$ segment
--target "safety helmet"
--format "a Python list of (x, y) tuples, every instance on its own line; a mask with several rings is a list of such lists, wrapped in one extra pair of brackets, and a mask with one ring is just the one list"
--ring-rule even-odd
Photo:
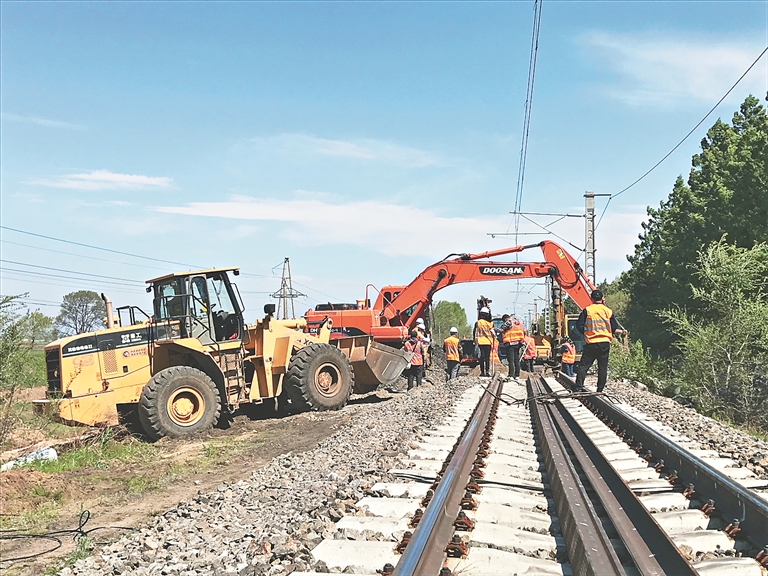
[(482, 313), (486, 314), (490, 313), (489, 308), (484, 306), (480, 309), (480, 313)]
[(452, 334), (458, 334), (458, 329), (455, 327), (451, 327), (449, 332)]
[(418, 318), (416, 322), (416, 324), (421, 326), (425, 325), (425, 321), (421, 318)]
[(593, 302), (598, 302), (602, 300), (604, 296), (603, 297), (603, 293), (600, 290), (596, 289), (591, 292), (591, 298)]

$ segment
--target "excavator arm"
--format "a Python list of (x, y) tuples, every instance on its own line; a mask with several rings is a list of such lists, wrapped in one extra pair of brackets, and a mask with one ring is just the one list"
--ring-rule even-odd
[[(591, 303), (590, 294), (594, 287), (575, 259), (556, 243), (546, 240), (536, 244), (518, 246), (475, 254), (464, 254), (452, 255), (445, 259), (426, 268), (389, 303), (384, 308), (381, 314), (386, 323), (403, 325), (410, 329), (431, 301), (433, 296), (438, 290), (454, 284), (481, 281), (552, 277), (575, 302), (582, 309)], [(521, 252), (538, 246), (542, 251), (544, 257), (542, 262), (508, 262), (492, 260), (497, 257)]]

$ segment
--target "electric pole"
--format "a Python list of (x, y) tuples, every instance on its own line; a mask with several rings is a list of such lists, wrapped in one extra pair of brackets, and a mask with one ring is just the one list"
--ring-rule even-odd
[(589, 190), (584, 193), (585, 203), (585, 271), (588, 278), (596, 285), (595, 256), (596, 249), (595, 248), (595, 196), (594, 191)]

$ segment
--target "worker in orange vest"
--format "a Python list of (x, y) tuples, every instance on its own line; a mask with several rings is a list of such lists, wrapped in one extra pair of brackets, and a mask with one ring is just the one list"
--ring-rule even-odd
[(572, 377), (574, 376), (574, 367), (576, 352), (575, 346), (569, 338), (567, 338), (560, 348), (561, 356), (561, 369), (567, 376)]
[(407, 369), (408, 391), (414, 387), (414, 380), (416, 385), (421, 387), (424, 369), (424, 347), (417, 331), (415, 329), (410, 331), (410, 338), (404, 343), (404, 349), (412, 354), (409, 368)]
[(520, 373), (520, 359), (522, 346), (524, 345), (525, 331), (520, 321), (516, 318), (505, 314), (501, 317), (504, 322), (501, 328), (502, 332), (502, 343), (505, 349), (505, 353), (508, 363), (508, 378), (518, 378)]
[(577, 375), (575, 385), (577, 390), (584, 390), (584, 383), (587, 372), (596, 359), (598, 364), (598, 371), (597, 392), (603, 392), (607, 381), (607, 372), (610, 347), (614, 334), (622, 334), (624, 331), (614, 315), (611, 309), (606, 306), (602, 292), (594, 289), (591, 294), (592, 303), (583, 310), (577, 321), (577, 328), (584, 336), (586, 342), (583, 349), (580, 363), (577, 368)]
[(492, 344), (495, 337), (495, 331), (493, 326), (489, 308), (484, 306), (480, 309), (479, 318), (474, 327), (474, 340), (480, 351), (479, 358), (481, 372), (480, 377), (490, 377), (490, 356)]
[(460, 362), (458, 331), (456, 327), (451, 327), (449, 337), (444, 340), (444, 350), (447, 364), (446, 373), (446, 379), (447, 381), (458, 377)]
[(525, 335), (524, 339), (525, 349), (523, 356), (523, 369), (533, 374), (533, 368), (534, 360), (537, 354), (536, 347), (535, 339), (529, 335)]

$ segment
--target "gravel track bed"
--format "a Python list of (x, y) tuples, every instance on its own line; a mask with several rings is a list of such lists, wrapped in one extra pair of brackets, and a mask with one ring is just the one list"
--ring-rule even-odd
[[(93, 555), (58, 573), (63, 576), (142, 575), (200, 576), (205, 575), (249, 576), (280, 575), (309, 570), (328, 571), (321, 563), (315, 564), (309, 551), (325, 537), (332, 536), (335, 522), (345, 515), (365, 515), (354, 506), (377, 481), (393, 481), (386, 472), (405, 458), (418, 431), (440, 424), (449, 413), (451, 404), (477, 379), (464, 377), (449, 383), (428, 384), (404, 394), (377, 393), (369, 398), (369, 402), (348, 406), (343, 410), (353, 415), (351, 420), (311, 451), (298, 454), (288, 453), (275, 458), (267, 465), (254, 471), (250, 480), (220, 486), (216, 491), (185, 501), (155, 518), (151, 525), (123, 537), (118, 541), (94, 551)], [(323, 418), (322, 412), (310, 417)]]
[(686, 407), (673, 400), (623, 382), (611, 382), (606, 391), (620, 400), (633, 406), (680, 433), (701, 444), (701, 448), (715, 450), (723, 458), (729, 458), (753, 471), (760, 478), (768, 478), (768, 443), (698, 413), (694, 409)]

